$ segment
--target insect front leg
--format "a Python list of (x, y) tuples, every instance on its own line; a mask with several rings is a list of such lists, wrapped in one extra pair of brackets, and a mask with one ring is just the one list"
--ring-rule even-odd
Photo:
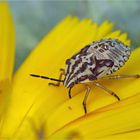
[(87, 111), (86, 102), (90, 92), (91, 88), (87, 85), (85, 85), (86, 87), (86, 92), (83, 102), (83, 106), (85, 114), (87, 113)]
[(65, 70), (61, 68), (60, 71), (61, 72), (59, 76), (59, 79), (60, 81), (59, 81), (56, 83), (47, 83), (50, 85), (56, 86), (60, 86), (60, 83), (62, 82), (60, 82), (62, 79), (62, 76), (65, 75)]
[(70, 100), (72, 98), (71, 93), (71, 91), (72, 87), (70, 87), (68, 92), (69, 98)]
[(120, 99), (118, 95), (109, 89), (100, 84), (96, 82), (92, 83), (96, 85), (96, 86), (101, 88), (106, 91), (110, 94), (114, 96), (116, 98), (117, 98), (118, 101), (120, 101)]
[(140, 75), (138, 74), (134, 74), (136, 75), (114, 75), (103, 78), (104, 79), (116, 79), (129, 78), (140, 78)]

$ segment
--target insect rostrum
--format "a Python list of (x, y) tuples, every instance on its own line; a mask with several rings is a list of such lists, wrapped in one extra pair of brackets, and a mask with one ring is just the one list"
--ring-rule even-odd
[[(94, 42), (88, 45), (83, 48), (77, 53), (70, 58), (66, 60), (66, 66), (65, 70), (61, 68), (61, 73), (59, 79), (50, 78), (45, 76), (35, 75), (37, 74), (31, 74), (31, 76), (37, 77), (58, 81), (58, 83), (54, 84), (55, 83), (50, 83), (50, 85), (59, 86), (61, 81), (62, 83), (63, 81), (64, 86), (69, 89), (69, 96), (71, 99), (71, 90), (75, 84), (81, 83), (85, 83), (87, 91), (83, 102), (83, 105), (85, 113), (87, 113), (86, 105), (86, 101), (90, 91), (90, 87), (86, 84), (89, 82), (93, 82), (93, 84), (103, 89), (115, 97), (119, 100), (121, 99), (115, 94), (115, 93), (98, 83), (97, 82), (96, 80), (102, 78), (113, 79), (120, 78), (139, 77), (139, 75), (138, 74), (132, 75), (115, 75), (110, 76), (110, 74), (116, 71), (125, 64), (125, 63), (128, 59), (130, 55), (130, 48), (120, 41), (116, 39), (108, 38), (110, 39), (105, 39), (97, 41)], [(60, 80), (62, 79), (62, 75), (66, 76), (65, 77), (64, 80)]]

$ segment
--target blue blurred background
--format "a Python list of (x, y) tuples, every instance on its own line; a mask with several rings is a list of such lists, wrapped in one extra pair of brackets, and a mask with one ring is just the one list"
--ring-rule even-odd
[(65, 17), (69, 15), (74, 15), (79, 17), (80, 18), (90, 18), (94, 21), (98, 23), (100, 23), (105, 20), (107, 19), (115, 23), (115, 28), (117, 28), (121, 29), (126, 32), (128, 32), (129, 36), (132, 40), (132, 41), (134, 48), (139, 47), (140, 45), (140, 31), (139, 33), (140, 27), (140, 1), (138, 0), (82, 0), (59, 0), (41, 1), (37, 0), (33, 1), (9, 1), (12, 13), (13, 13), (14, 20), (16, 29), (17, 39), (16, 67), (17, 69), (19, 66), (29, 53), (32, 49), (43, 37), (45, 35), (61, 20)]

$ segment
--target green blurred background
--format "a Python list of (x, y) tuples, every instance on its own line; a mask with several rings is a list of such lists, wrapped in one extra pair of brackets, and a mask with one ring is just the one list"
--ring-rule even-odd
[(16, 58), (16, 64), (15, 69), (17, 69), (22, 62), (30, 52), (43, 37), (45, 35), (61, 20), (65, 17), (69, 15), (73, 15), (77, 16), (81, 18), (90, 18), (94, 21), (98, 23), (100, 23), (105, 20), (107, 19), (115, 23), (115, 28), (118, 28), (123, 30), (124, 31), (128, 32), (129, 36), (132, 40), (133, 45), (133, 49), (140, 46), (140, 40), (139, 42), (140, 36), (140, 1), (138, 0), (82, 0), (59, 0), (41, 1), (37, 0), (33, 1), (34, 0), (31, 1), (9, 1), (11, 9), (13, 14), (16, 30), (17, 47)]

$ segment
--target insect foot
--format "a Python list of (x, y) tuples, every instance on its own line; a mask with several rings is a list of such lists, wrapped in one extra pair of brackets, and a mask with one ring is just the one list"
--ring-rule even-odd
[(118, 101), (120, 101), (120, 99), (118, 95), (113, 92), (111, 92), (111, 96), (112, 95), (116, 98), (117, 98)]
[(68, 95), (69, 95), (69, 99), (71, 99), (72, 98), (71, 93), (71, 89), (73, 88), (69, 88)]
[(87, 114), (87, 109), (86, 104), (87, 103), (83, 102), (83, 106), (85, 114)]

